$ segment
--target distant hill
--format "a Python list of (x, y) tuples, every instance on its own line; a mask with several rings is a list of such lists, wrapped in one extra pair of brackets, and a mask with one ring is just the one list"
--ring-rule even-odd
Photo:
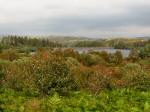
[(94, 40), (94, 38), (82, 37), (66, 36), (47, 36), (48, 39), (54, 41), (62, 42), (69, 41), (81, 41)]
[[(48, 38), (50, 41), (53, 41), (53, 42), (58, 42), (58, 43), (61, 43), (62, 45), (64, 45), (64, 46), (71, 46), (74, 45), (76, 42), (81, 42), (81, 41), (94, 41), (94, 40), (98, 40), (97, 38), (88, 38), (88, 37), (75, 37), (75, 36), (47, 36), (46, 38)], [(100, 40), (100, 39), (99, 40)]]
[(136, 37), (138, 38), (146, 40), (149, 40), (150, 38), (150, 37), (146, 36), (148, 37)]

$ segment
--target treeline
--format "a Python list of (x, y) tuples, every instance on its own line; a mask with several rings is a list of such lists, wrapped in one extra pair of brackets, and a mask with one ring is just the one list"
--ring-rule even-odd
[(6, 46), (13, 46), (15, 47), (20, 46), (24, 46), (39, 47), (61, 47), (62, 45), (60, 43), (51, 41), (47, 38), (30, 38), (26, 36), (17, 36), (9, 35), (11, 36), (6, 36), (2, 37), (1, 42), (0, 41), (1, 45)]
[(76, 42), (73, 46), (78, 47), (104, 47), (105, 45), (104, 46), (104, 41), (100, 40), (96, 41), (80, 41)]
[(146, 46), (148, 44), (150, 44), (150, 40), (136, 39), (113, 39), (108, 41), (105, 43), (109, 46), (113, 47), (117, 49), (129, 49), (140, 48)]
[(63, 47), (67, 46), (72, 47), (112, 47), (116, 49), (131, 49), (145, 47), (145, 46), (150, 44), (150, 39), (145, 40), (143, 39), (125, 39), (121, 38), (115, 39), (97, 39), (85, 40), (69, 41), (66, 43), (61, 42), (63, 41), (56, 41), (58, 40), (57, 38), (52, 40), (48, 38), (32, 38), (27, 36), (23, 36), (9, 35), (10, 36), (6, 36), (2, 37), (0, 42), (1, 46), (10, 47), (28, 46), (31, 47)]
[(107, 39), (103, 40), (96, 40), (84, 41), (80, 41), (76, 42), (71, 46), (80, 47), (112, 47), (116, 49), (130, 49), (143, 47), (147, 45), (148, 44), (150, 44), (150, 40), (136, 39), (112, 39), (108, 40)]

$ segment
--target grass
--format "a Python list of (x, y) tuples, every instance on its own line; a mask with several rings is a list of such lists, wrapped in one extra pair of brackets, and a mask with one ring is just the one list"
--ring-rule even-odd
[(25, 92), (17, 92), (13, 90), (9, 89), (1, 89), (0, 96), (0, 112), (150, 112), (150, 91), (136, 91), (128, 89), (121, 89), (108, 91), (103, 91), (98, 95), (94, 95), (87, 92), (80, 92), (82, 91), (76, 92), (72, 92), (69, 96), (65, 97), (63, 97), (57, 94), (57, 93), (52, 96), (48, 96), (44, 97), (33, 95), (28, 95), (27, 96)]

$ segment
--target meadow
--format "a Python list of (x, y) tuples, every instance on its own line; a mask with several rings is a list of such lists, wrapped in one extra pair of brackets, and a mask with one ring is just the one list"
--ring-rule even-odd
[[(53, 41), (47, 38), (34, 38), (13, 36), (2, 37), (0, 44), (0, 111), (3, 112), (150, 112), (150, 40), (132, 39), (123, 39), (101, 40), (82, 40), (72, 41), (69, 43), (57, 41)], [(112, 47), (117, 50), (113, 53), (109, 53), (105, 51), (96, 51), (92, 50), (80, 53), (70, 47), (93, 47)], [(120, 49), (126, 49), (130, 50), (129, 56), (124, 57)], [(71, 48), (66, 48), (67, 46)]]

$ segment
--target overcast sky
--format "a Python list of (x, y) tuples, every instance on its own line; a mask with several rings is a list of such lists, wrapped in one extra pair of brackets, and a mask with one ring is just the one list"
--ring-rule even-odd
[(11, 34), (26, 35), (62, 35), (75, 36), (98, 37), (123, 37), (130, 36), (128, 37), (139, 36), (150, 36), (150, 0), (0, 0), (0, 34), (3, 35)]

